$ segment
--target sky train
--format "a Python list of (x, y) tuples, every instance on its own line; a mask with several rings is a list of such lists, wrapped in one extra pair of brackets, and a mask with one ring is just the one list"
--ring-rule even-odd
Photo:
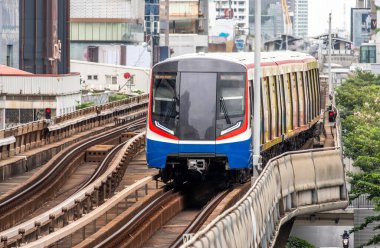
[[(206, 178), (221, 177), (234, 181), (244, 181), (249, 178), (252, 167), (252, 132), (253, 110), (253, 97), (254, 53), (201, 53), (170, 58), (154, 66), (152, 70), (146, 142), (147, 167), (159, 169), (163, 182), (192, 180), (196, 177)], [(264, 158), (268, 159), (285, 151), (299, 146), (311, 135), (320, 115), (320, 89), (318, 63), (312, 56), (300, 52), (262, 52), (261, 105), (261, 127), (261, 152)]]

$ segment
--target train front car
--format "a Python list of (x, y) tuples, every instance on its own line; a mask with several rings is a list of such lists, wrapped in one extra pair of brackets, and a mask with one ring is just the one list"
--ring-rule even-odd
[(250, 140), (251, 134), (248, 123), (248, 94), (247, 71), (244, 65), (232, 60), (212, 58), (200, 55), (195, 55), (166, 61), (158, 64), (153, 68), (149, 109), (146, 150), (148, 167), (160, 169), (162, 180), (166, 182), (172, 180), (180, 182), (190, 180), (219, 178), (223, 177), (238, 181), (245, 180), (249, 175), (251, 165), (250, 156)]

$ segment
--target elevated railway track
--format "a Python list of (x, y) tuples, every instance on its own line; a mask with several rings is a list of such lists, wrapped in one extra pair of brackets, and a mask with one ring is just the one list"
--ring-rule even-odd
[[(313, 141), (308, 141), (302, 151), (289, 152), (270, 160), (264, 170), (251, 187), (250, 183), (223, 193), (206, 205), (204, 210), (188, 208), (184, 195), (164, 188), (156, 179), (155, 171), (147, 169), (143, 148), (145, 143), (145, 134), (141, 133), (120, 146), (103, 161), (110, 166), (97, 169), (87, 181), (79, 183), (74, 193), (62, 202), (27, 221), (14, 226), (17, 221), (13, 221), (10, 228), (0, 232), (0, 247), (47, 247), (53, 245), (57, 247), (112, 247), (116, 244), (126, 247), (151, 247), (161, 243), (165, 247), (240, 247), (248, 245), (252, 247), (274, 247), (282, 225), (296, 216), (329, 210), (344, 208), (348, 203), (345, 187), (344, 168), (341, 159), (339, 128), (334, 135), (331, 148), (310, 149), (313, 145)], [(125, 115), (113, 119), (114, 126), (123, 125), (130, 131), (133, 119)], [(5, 204), (21, 190), (15, 190), (0, 198), (0, 202), (8, 214), (11, 205)], [(118, 131), (115, 137), (126, 131)], [(168, 228), (171, 234), (169, 239)]]

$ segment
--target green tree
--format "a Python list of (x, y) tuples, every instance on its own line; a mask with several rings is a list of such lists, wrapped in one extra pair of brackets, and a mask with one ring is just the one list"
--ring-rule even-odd
[[(338, 108), (341, 114), (342, 122), (344, 155), (354, 160), (354, 165), (360, 168), (362, 172), (358, 173), (348, 173), (352, 187), (350, 194), (350, 200), (354, 200), (361, 195), (366, 194), (371, 201), (375, 204), (375, 211), (380, 211), (380, 77), (367, 72), (356, 71), (354, 75), (348, 78), (337, 90), (336, 99)], [(377, 215), (366, 218), (364, 223), (359, 226), (355, 227), (352, 231), (362, 230), (372, 223), (376, 223), (380, 221), (380, 215), (376, 214)], [(380, 235), (375, 235), (366, 245), (376, 244), (380, 242)], [(374, 229), (379, 231), (380, 225), (376, 225)]]
[(314, 248), (316, 247), (306, 241), (301, 239), (294, 236), (290, 236), (286, 245), (285, 248)]

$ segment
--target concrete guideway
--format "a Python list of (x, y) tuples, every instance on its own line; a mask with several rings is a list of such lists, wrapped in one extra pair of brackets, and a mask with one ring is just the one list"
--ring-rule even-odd
[[(4, 181), (8, 178), (16, 176), (32, 169), (48, 161), (54, 154), (62, 149), (69, 143), (80, 139), (79, 134), (85, 134), (94, 131), (101, 131), (101, 126), (107, 129), (107, 125), (118, 125), (122, 123), (119, 119), (128, 114), (141, 110), (146, 110), (148, 95), (143, 95), (124, 100), (108, 103), (104, 105), (91, 107), (73, 112), (62, 116), (54, 117), (49, 123), (43, 120), (37, 122), (29, 123), (16, 127), (3, 130), (0, 130), (0, 181)], [(53, 152), (48, 149), (55, 149)]]
[(339, 112), (338, 112), (334, 129), (331, 124), (325, 123), (325, 128), (329, 127), (328, 132), (336, 132), (326, 136), (325, 146), (330, 145), (332, 147), (291, 152), (285, 153), (270, 160), (265, 168), (248, 192), (233, 206), (220, 215), (212, 222), (185, 243), (181, 247), (262, 247), (274, 247), (282, 225), (296, 216), (346, 208), (349, 202), (346, 187), (346, 182), (344, 165), (342, 159)]
[[(110, 167), (98, 178), (93, 182), (57, 206), (54, 207), (48, 211), (18, 225), (4, 231), (0, 233), (3, 243), (27, 234), (33, 236), (39, 236), (40, 230), (46, 229), (46, 226), (50, 227), (56, 225), (55, 219), (63, 223), (67, 223), (59, 231), (65, 230), (70, 216), (73, 217), (77, 213), (86, 213), (89, 217), (90, 208), (94, 207), (99, 210), (104, 206), (100, 204), (105, 201), (108, 204), (114, 201), (106, 201), (111, 195), (125, 171), (128, 163), (133, 157), (145, 144), (145, 133), (140, 133), (126, 143), (117, 154)], [(141, 188), (147, 189), (145, 185), (155, 179), (150, 176), (128, 188), (127, 196), (131, 194), (135, 195), (137, 190)], [(72, 233), (80, 228), (72, 228), (73, 225), (77, 227), (81, 222), (72, 222), (69, 229)], [(42, 238), (37, 241), (41, 242), (54, 242), (50, 235), (49, 238)], [(59, 235), (60, 232), (54, 232), (54, 235)], [(20, 230), (23, 230), (22, 235), (20, 235)], [(122, 199), (127, 198), (124, 194)], [(80, 217), (79, 221), (84, 221)], [(8, 245), (4, 244), (5, 248)], [(33, 241), (31, 244), (35, 244)], [(42, 247), (37, 245), (36, 247)]]

